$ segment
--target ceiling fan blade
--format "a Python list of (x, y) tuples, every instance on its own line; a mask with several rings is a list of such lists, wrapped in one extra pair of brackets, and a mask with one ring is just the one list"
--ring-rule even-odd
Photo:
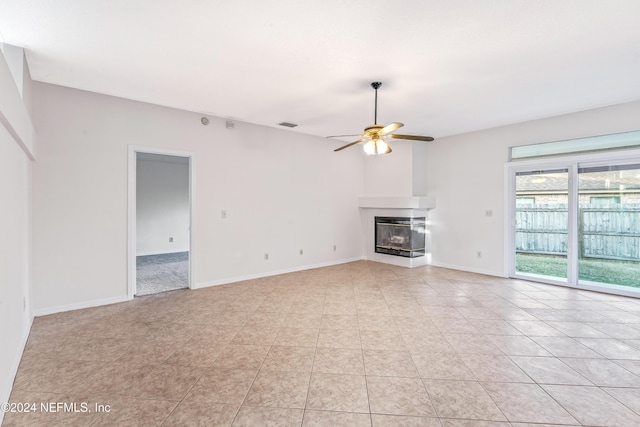
[(380, 135), (384, 135), (393, 131), (403, 126), (405, 126), (401, 123), (395, 122), (388, 125), (381, 129), (378, 133)]
[(394, 139), (396, 139), (415, 140), (416, 141), (428, 141), (426, 142), (434, 141), (434, 137), (424, 136), (406, 135), (392, 134), (387, 136)]
[(361, 136), (361, 134), (349, 134), (345, 135), (334, 135), (328, 136), (325, 138), (333, 138), (344, 137)]
[(335, 152), (340, 151), (349, 147), (357, 144), (361, 142), (365, 141), (365, 139), (360, 139), (358, 140), (353, 142), (338, 148), (333, 151)]

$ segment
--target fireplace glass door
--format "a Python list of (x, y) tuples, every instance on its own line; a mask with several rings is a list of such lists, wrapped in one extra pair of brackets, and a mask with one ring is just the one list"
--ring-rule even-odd
[(426, 224), (425, 217), (375, 217), (375, 252), (412, 258), (417, 257), (424, 256), (426, 252), (425, 243), (425, 234)]

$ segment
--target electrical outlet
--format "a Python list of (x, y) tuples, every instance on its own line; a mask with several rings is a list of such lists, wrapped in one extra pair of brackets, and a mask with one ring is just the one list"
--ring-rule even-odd
[(174, 238), (173, 237), (169, 237), (169, 241), (171, 244), (174, 240)]
[(491, 210), (485, 210), (485, 216), (488, 217), (492, 217), (493, 215), (493, 211)]
[(265, 261), (269, 260), (269, 253), (264, 253), (264, 259)]
[(227, 217), (227, 210), (222, 210), (221, 213), (221, 217), (222, 219), (226, 219)]

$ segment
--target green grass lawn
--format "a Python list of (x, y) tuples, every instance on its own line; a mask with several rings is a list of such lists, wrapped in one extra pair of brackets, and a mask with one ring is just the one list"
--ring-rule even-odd
[[(582, 259), (578, 261), (579, 279), (601, 283), (613, 284), (636, 287), (640, 287), (640, 263), (636, 262), (599, 259)], [(542, 275), (561, 278), (566, 278), (567, 262), (566, 257), (546, 255), (516, 254), (516, 272)]]

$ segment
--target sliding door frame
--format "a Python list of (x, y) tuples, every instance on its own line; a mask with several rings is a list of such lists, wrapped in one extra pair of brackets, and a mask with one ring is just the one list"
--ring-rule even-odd
[[(577, 216), (573, 208), (576, 198), (573, 194), (575, 184), (574, 173), (575, 165), (563, 159), (541, 159), (536, 162), (526, 161), (509, 163), (507, 181), (508, 193), (507, 198), (508, 210), (507, 221), (509, 226), (506, 234), (508, 238), (507, 252), (509, 277), (538, 281), (551, 284), (574, 287), (575, 280), (577, 273), (576, 268), (572, 266), (574, 257), (578, 259), (572, 243), (578, 229), (575, 225)], [(557, 170), (566, 168), (568, 176), (568, 204), (567, 237), (568, 246), (567, 259), (567, 281), (547, 276), (521, 274), (516, 272), (515, 257), (516, 213), (516, 174), (520, 172), (540, 170)]]
[[(505, 229), (506, 267), (509, 277), (575, 288), (629, 296), (640, 297), (640, 288), (591, 282), (580, 282), (578, 275), (578, 214), (579, 210), (578, 189), (578, 168), (607, 165), (633, 164), (640, 163), (640, 149), (621, 150), (564, 156), (543, 157), (525, 160), (509, 162), (505, 164), (505, 183), (506, 219)], [(555, 280), (551, 277), (520, 274), (515, 271), (516, 194), (516, 172), (547, 169), (568, 169), (568, 219), (567, 230), (568, 234), (567, 271), (567, 281)]]

